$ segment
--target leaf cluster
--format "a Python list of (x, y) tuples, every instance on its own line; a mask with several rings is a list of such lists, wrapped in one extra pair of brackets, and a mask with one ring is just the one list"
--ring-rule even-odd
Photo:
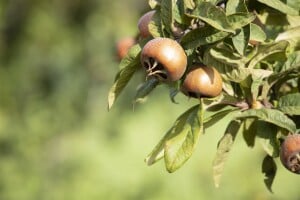
[[(299, 121), (300, 109), (300, 32), (299, 14), (300, 6), (292, 1), (283, 2), (279, 0), (258, 0), (254, 1), (238, 0), (230, 0), (226, 1), (214, 0), (205, 1), (201, 0), (149, 0), (149, 7), (156, 12), (148, 27), (151, 34), (150, 38), (140, 39), (138, 44), (134, 46), (120, 64), (120, 70), (109, 93), (109, 108), (111, 108), (116, 99), (134, 74), (142, 67), (139, 58), (140, 51), (147, 40), (157, 37), (165, 37), (174, 39), (184, 48), (189, 64), (188, 68), (197, 63), (215, 67), (221, 73), (223, 81), (223, 92), (219, 97), (211, 99), (200, 98), (199, 103), (180, 115), (169, 130), (145, 159), (147, 164), (151, 165), (163, 158), (168, 172), (174, 172), (184, 164), (192, 155), (200, 137), (208, 127), (227, 116), (228, 121), (223, 136), (219, 142), (213, 165), (213, 175), (216, 187), (218, 186), (228, 155), (237, 135), (241, 134), (249, 147), (254, 147), (259, 139), (266, 155), (262, 163), (262, 171), (266, 176), (265, 183), (270, 191), (277, 169), (274, 161), (279, 155), (281, 141), (289, 134), (298, 134), (300, 127)], [(144, 82), (137, 92), (134, 102), (147, 97), (160, 83), (150, 79)], [(171, 88), (170, 93), (171, 100), (175, 103), (175, 95), (180, 92), (181, 80), (174, 83), (165, 83)]]

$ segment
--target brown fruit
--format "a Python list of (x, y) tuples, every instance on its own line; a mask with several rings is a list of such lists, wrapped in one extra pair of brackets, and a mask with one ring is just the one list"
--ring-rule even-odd
[(295, 135), (290, 135), (286, 137), (284, 141), (281, 145), (280, 154), (280, 159), (282, 164), (290, 171), (297, 174), (300, 174), (300, 134), (293, 134)]
[(188, 72), (185, 78), (182, 87), (182, 92), (188, 96), (197, 98), (202, 97), (214, 97), (219, 96), (222, 90), (222, 79), (220, 73), (213, 67), (206, 66), (202, 65), (196, 65), (192, 67), (191, 71)]
[(155, 10), (151, 10), (153, 11), (150, 11), (146, 13), (139, 19), (138, 24), (138, 28), (140, 32), (141, 37), (145, 38), (151, 35), (149, 31), (149, 30), (148, 26), (152, 18), (155, 13)]
[(123, 38), (118, 41), (116, 45), (117, 56), (119, 60), (122, 60), (127, 54), (129, 50), (136, 42), (134, 38), (132, 37), (125, 37), (127, 38)]
[(146, 43), (142, 50), (141, 55), (141, 62), (146, 69), (148, 76), (155, 76), (161, 80), (166, 81), (176, 81), (180, 79), (183, 75), (186, 69), (187, 63), (187, 58), (185, 53), (182, 47), (174, 40), (167, 38), (155, 38)]

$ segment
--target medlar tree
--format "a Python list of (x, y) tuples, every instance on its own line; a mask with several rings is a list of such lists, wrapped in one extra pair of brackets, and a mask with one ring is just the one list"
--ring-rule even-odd
[(168, 85), (171, 89), (170, 93), (171, 101), (175, 101), (176, 94), (181, 92), (189, 97), (199, 99), (198, 103), (179, 116), (173, 125), (145, 159), (147, 164), (151, 165), (163, 158), (168, 172), (174, 172), (184, 164), (192, 155), (201, 135), (205, 132), (206, 127), (211, 126), (226, 116), (230, 119), (218, 144), (215, 158), (213, 162), (213, 174), (215, 185), (219, 185), (220, 179), (226, 160), (237, 134), (242, 134), (246, 144), (250, 147), (256, 146), (256, 139), (264, 140), (263, 147), (266, 155), (262, 162), (262, 170), (266, 177), (264, 181), (270, 191), (277, 169), (274, 159), (280, 158), (282, 165), (295, 174), (300, 174), (300, 74), (300, 2), (288, 0), (284, 2), (279, 0), (230, 0), (226, 1), (216, 0), (149, 0), (150, 10), (138, 21), (138, 28), (140, 36), (120, 64), (120, 70), (116, 76), (108, 96), (108, 104), (109, 110), (124, 88), (136, 72), (140, 70), (145, 70), (145, 82), (139, 87), (133, 100), (135, 102), (146, 97), (160, 84)]

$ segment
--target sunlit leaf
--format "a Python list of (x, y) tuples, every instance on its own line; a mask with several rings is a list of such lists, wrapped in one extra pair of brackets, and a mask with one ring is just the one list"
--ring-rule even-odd
[(148, 0), (148, 2), (149, 6), (153, 9), (158, 6), (160, 5), (161, 1), (162, 0)]
[(264, 31), (263, 31), (261, 27), (255, 24), (251, 23), (250, 26), (250, 40), (258, 41), (260, 42), (264, 42), (266, 39), (266, 35)]
[(229, 33), (227, 32), (219, 31), (209, 26), (207, 26), (205, 27), (193, 30), (189, 32), (185, 35), (182, 38), (181, 42), (182, 46), (186, 49), (191, 49), (199, 47), (197, 46), (205, 45), (209, 44), (214, 43), (223, 39), (229, 35)]
[(259, 109), (250, 109), (243, 112), (238, 115), (237, 114), (237, 118), (257, 118), (264, 121), (271, 123), (288, 130), (289, 131), (293, 133), (296, 131), (296, 126), (294, 122), (282, 112), (278, 110), (274, 109), (263, 108)]
[(284, 40), (288, 41), (293, 48), (298, 49), (300, 48), (300, 26), (298, 26), (287, 30), (286, 31), (281, 33), (276, 37), (275, 41), (279, 41)]
[(211, 26), (221, 31), (223, 31), (231, 33), (235, 33), (235, 31), (233, 27), (230, 24), (224, 11), (217, 7), (213, 4), (209, 2), (200, 2), (194, 10), (189, 14), (191, 17), (198, 18), (205, 22)]
[(264, 182), (269, 191), (272, 192), (272, 187), (271, 189), (275, 176), (276, 176), (277, 168), (276, 164), (272, 157), (268, 155), (265, 155), (267, 156), (263, 159), (262, 166), (262, 174), (263, 172), (265, 176), (264, 181)]
[(289, 45), (290, 44), (286, 41), (278, 41), (280, 42), (263, 45), (260, 45), (258, 49), (258, 51), (256, 55), (251, 61), (248, 65), (248, 68), (253, 68), (261, 61), (267, 57), (273, 54), (281, 52), (285, 52), (287, 49)]
[(246, 26), (240, 30), (238, 34), (232, 37), (232, 41), (235, 48), (240, 55), (244, 55), (247, 47), (248, 45), (249, 40), (250, 36), (250, 26)]
[(224, 135), (221, 139), (218, 144), (217, 152), (213, 162), (213, 175), (215, 186), (218, 187), (221, 179), (221, 175), (222, 175), (224, 168), (226, 160), (227, 161), (229, 153), (231, 149), (234, 142), (235, 138), (240, 126), (240, 122), (233, 120), (235, 121), (231, 121), (229, 125), (227, 127)]
[(237, 13), (247, 13), (248, 11), (247, 7), (245, 3), (245, 0), (228, 0), (226, 4), (226, 14), (229, 15)]
[(229, 22), (234, 29), (240, 29), (245, 26), (251, 23), (256, 17), (253, 13), (237, 13), (227, 16), (227, 18)]
[(155, 147), (149, 155), (145, 158), (145, 162), (149, 165), (151, 165), (155, 163), (161, 159), (164, 155), (164, 151), (165, 143), (166, 143), (168, 139), (172, 138), (174, 134), (174, 131), (176, 131), (176, 127), (178, 126), (182, 126), (184, 122), (183, 122), (191, 113), (196, 112), (199, 110), (199, 106), (197, 105), (188, 110), (178, 117), (174, 124), (168, 131)]
[(285, 113), (289, 115), (300, 115), (300, 93), (292, 93), (294, 94), (289, 94), (281, 97), (278, 102), (278, 109)]
[(176, 123), (173, 127), (171, 137), (169, 137), (165, 143), (164, 150), (164, 156), (167, 172), (174, 172), (184, 164), (191, 156), (195, 149), (198, 142), (200, 136), (203, 132), (203, 108), (200, 103), (200, 105), (191, 111), (186, 113), (180, 117)]
[(266, 5), (279, 11), (280, 12), (291, 15), (299, 15), (299, 11), (298, 11), (282, 2), (283, 1), (277, 0), (257, 0), (260, 2)]

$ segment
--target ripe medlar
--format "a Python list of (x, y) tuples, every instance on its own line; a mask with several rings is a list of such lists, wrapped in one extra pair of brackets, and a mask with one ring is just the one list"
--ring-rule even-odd
[(132, 37), (125, 37), (127, 38), (123, 38), (117, 41), (116, 46), (116, 51), (118, 59), (118, 60), (122, 60), (127, 54), (129, 50), (136, 42), (134, 38)]
[(182, 87), (182, 92), (188, 96), (197, 98), (202, 97), (215, 97), (219, 95), (221, 93), (222, 89), (222, 79), (220, 73), (213, 67), (202, 65), (196, 65), (191, 68), (191, 69), (187, 74), (183, 82)]
[(153, 11), (149, 11), (142, 16), (141, 17), (138, 22), (138, 28), (140, 32), (141, 37), (145, 38), (151, 35), (149, 31), (149, 30), (148, 26), (152, 18), (155, 13), (155, 10), (151, 10)]
[(187, 57), (182, 47), (174, 40), (167, 38), (155, 38), (146, 43), (142, 50), (141, 55), (141, 61), (142, 65), (146, 68), (147, 76), (154, 76), (163, 81), (176, 81), (180, 79), (183, 75), (186, 69), (187, 63)]
[(281, 145), (280, 154), (280, 159), (282, 164), (290, 171), (297, 174), (300, 174), (300, 134), (295, 134), (293, 135), (288, 135), (285, 139)]

